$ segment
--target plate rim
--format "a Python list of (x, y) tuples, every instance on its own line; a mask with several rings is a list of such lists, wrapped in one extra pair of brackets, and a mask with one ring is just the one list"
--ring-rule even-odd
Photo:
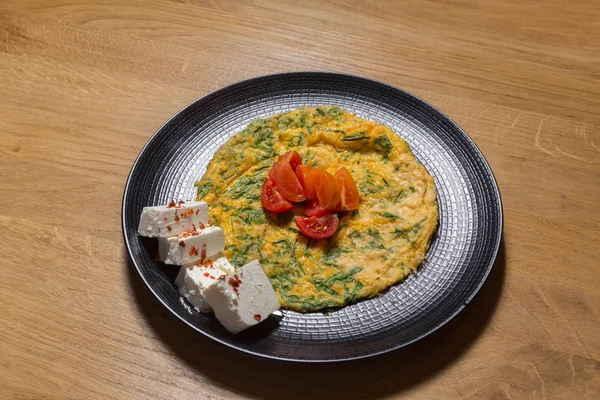
[[(326, 71), (294, 71), (262, 75), (240, 80), (212, 91), (184, 106), (169, 118), (153, 133), (142, 147), (133, 163), (124, 186), (121, 207), (121, 229), (130, 264), (132, 265), (146, 287), (152, 294), (156, 300), (178, 320), (197, 332), (215, 341), (230, 350), (234, 350), (254, 357), (292, 363), (330, 363), (345, 362), (374, 357), (395, 351), (408, 346), (434, 333), (454, 318), (470, 304), (487, 281), (496, 263), (503, 238), (504, 226), (503, 204), (497, 180), (484, 154), (469, 135), (448, 115), (424, 99), (408, 91), (385, 82), (354, 74)], [(236, 86), (266, 79), (283, 78), (300, 75), (326, 76), (332, 80), (340, 77), (357, 79), (370, 84), (377, 84), (396, 91), (426, 105), (438, 113), (444, 118), (459, 132), (463, 135), (483, 162), (484, 169), (489, 175), (493, 190), (493, 194), (498, 203), (498, 212), (499, 232), (497, 241), (494, 245), (492, 258), (483, 276), (470, 295), (454, 312), (424, 333), (404, 343), (382, 350), (362, 355), (331, 359), (305, 359), (275, 356), (237, 347), (192, 325), (165, 303), (145, 278), (133, 254), (130, 242), (127, 236), (125, 223), (126, 217), (125, 213), (128, 193), (130, 188), (132, 176), (146, 150), (169, 123), (177, 118), (190, 107), (210, 96), (217, 95), (222, 91), (229, 90)]]

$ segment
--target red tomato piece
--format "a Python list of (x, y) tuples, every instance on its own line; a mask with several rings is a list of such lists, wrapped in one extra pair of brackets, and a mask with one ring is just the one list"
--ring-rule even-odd
[(305, 236), (316, 239), (324, 239), (333, 235), (337, 230), (339, 226), (339, 219), (335, 214), (322, 217), (297, 217), (294, 221), (298, 228)]
[(269, 177), (276, 182), (276, 171), (279, 165), (288, 164), (291, 166), (294, 171), (296, 171), (297, 166), (302, 164), (302, 160), (299, 154), (295, 151), (290, 151), (279, 157), (277, 161), (274, 164), (269, 173)]
[(306, 200), (306, 196), (295, 172), (296, 167), (301, 164), (301, 160), (300, 156), (297, 152), (293, 151), (285, 154), (279, 158), (274, 167), (268, 176), (274, 176), (275, 185), (283, 197), (289, 201), (296, 202), (300, 202)]
[(322, 208), (319, 204), (317, 199), (309, 200), (311, 199), (309, 199), (306, 204), (305, 210), (305, 214), (310, 217), (319, 217), (327, 215), (333, 213), (333, 211), (331, 210), (326, 210)]
[(261, 195), (261, 200), (263, 207), (269, 211), (277, 213), (283, 212), (288, 210), (293, 207), (292, 203), (286, 200), (276, 188), (274, 183), (270, 178), (266, 178), (263, 184)]
[(316, 198), (316, 194), (314, 182), (313, 178), (312, 173), (313, 168), (309, 166), (305, 165), (298, 165), (296, 168), (296, 174), (300, 183), (304, 190), (306, 195), (307, 199), (311, 200)]
[(316, 196), (321, 207), (326, 210), (336, 210), (340, 201), (340, 192), (336, 180), (331, 174), (324, 170), (313, 168), (311, 172), (315, 186)]
[(340, 199), (339, 210), (344, 211), (357, 210), (359, 205), (360, 195), (357, 186), (351, 174), (346, 168), (342, 167), (334, 176), (340, 191)]

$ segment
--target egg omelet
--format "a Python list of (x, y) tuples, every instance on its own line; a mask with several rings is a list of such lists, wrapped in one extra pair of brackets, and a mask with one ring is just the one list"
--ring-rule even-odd
[[(259, 260), (277, 293), (282, 307), (302, 312), (306, 312), (344, 305), (359, 299), (372, 297), (416, 271), (424, 260), (438, 223), (438, 208), (433, 178), (415, 158), (407, 143), (385, 126), (357, 117), (336, 106), (322, 106), (317, 108), (302, 108), (250, 123), (247, 128), (231, 137), (215, 154), (201, 180), (197, 182), (198, 199), (208, 202), (210, 222), (224, 229), (227, 248), (223, 252), (234, 266), (239, 267), (254, 259)], [(361, 198), (358, 210), (339, 214), (340, 224), (337, 232), (330, 238), (321, 240), (309, 239), (297, 230), (293, 220), (298, 215), (303, 215), (303, 206), (296, 206), (288, 212), (276, 214), (264, 210), (261, 203), (261, 187), (270, 169), (279, 156), (291, 150), (297, 151), (306, 165), (323, 169), (333, 174), (343, 166), (350, 172), (358, 186)]]

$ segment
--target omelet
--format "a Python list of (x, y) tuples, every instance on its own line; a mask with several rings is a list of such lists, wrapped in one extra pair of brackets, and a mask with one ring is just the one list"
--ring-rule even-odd
[[(224, 253), (235, 267), (239, 267), (256, 258), (260, 261), (278, 296), (282, 307), (302, 312), (307, 312), (342, 306), (360, 299), (372, 297), (417, 271), (423, 261), (437, 227), (439, 215), (434, 180), (414, 156), (407, 143), (386, 126), (360, 118), (336, 106), (321, 106), (316, 108), (301, 108), (250, 123), (247, 128), (231, 137), (215, 154), (202, 178), (197, 183), (198, 199), (208, 202), (210, 222), (224, 229), (227, 246)], [(270, 169), (280, 155), (293, 150), (300, 154), (304, 164), (326, 170), (333, 174), (343, 166), (351, 173), (358, 187), (361, 198), (358, 210), (339, 214), (340, 226), (331, 238), (319, 240), (306, 238), (296, 228), (293, 219), (303, 214), (302, 204), (287, 212), (276, 214), (264, 210), (261, 203), (261, 188)]]

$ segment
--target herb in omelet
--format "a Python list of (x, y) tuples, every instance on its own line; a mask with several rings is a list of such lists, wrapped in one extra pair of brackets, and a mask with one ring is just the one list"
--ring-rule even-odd
[(339, 272), (335, 274), (330, 277), (323, 279), (313, 277), (313, 283), (318, 291), (324, 291), (330, 294), (336, 296), (340, 295), (330, 287), (336, 283), (339, 283), (345, 286), (349, 283), (353, 281), (356, 275), (361, 271), (362, 271), (363, 267), (355, 267), (347, 273)]
[(374, 140), (374, 142), (375, 148), (379, 151), (383, 152), (387, 155), (392, 149), (392, 145), (388, 137), (384, 134), (379, 136)]
[(365, 135), (366, 133), (366, 131), (362, 131), (357, 133), (345, 136), (342, 136), (342, 141), (357, 141), (362, 140), (369, 139), (369, 136)]
[(197, 197), (198, 199), (202, 199), (212, 190), (214, 185), (212, 181), (206, 181), (199, 184), (197, 184), (198, 192)]
[[(204, 176), (197, 184), (199, 198), (208, 202), (210, 223), (223, 227), (227, 246), (222, 253), (237, 267), (256, 258), (260, 261), (284, 308), (307, 312), (342, 306), (348, 303), (373, 296), (385, 288), (400, 281), (416, 270), (423, 261), (439, 218), (433, 179), (416, 159), (404, 141), (387, 127), (355, 116), (338, 107), (324, 105), (317, 108), (303, 108), (250, 123), (247, 128), (232, 137), (217, 151)], [(295, 227), (296, 209), (277, 215), (264, 212), (259, 197), (264, 179), (278, 156), (288, 151), (288, 145), (300, 154), (304, 164), (330, 171), (345, 167), (356, 181), (361, 198), (358, 210), (341, 214), (337, 233), (329, 240), (307, 240)], [(403, 200), (410, 197), (411, 203)]]

